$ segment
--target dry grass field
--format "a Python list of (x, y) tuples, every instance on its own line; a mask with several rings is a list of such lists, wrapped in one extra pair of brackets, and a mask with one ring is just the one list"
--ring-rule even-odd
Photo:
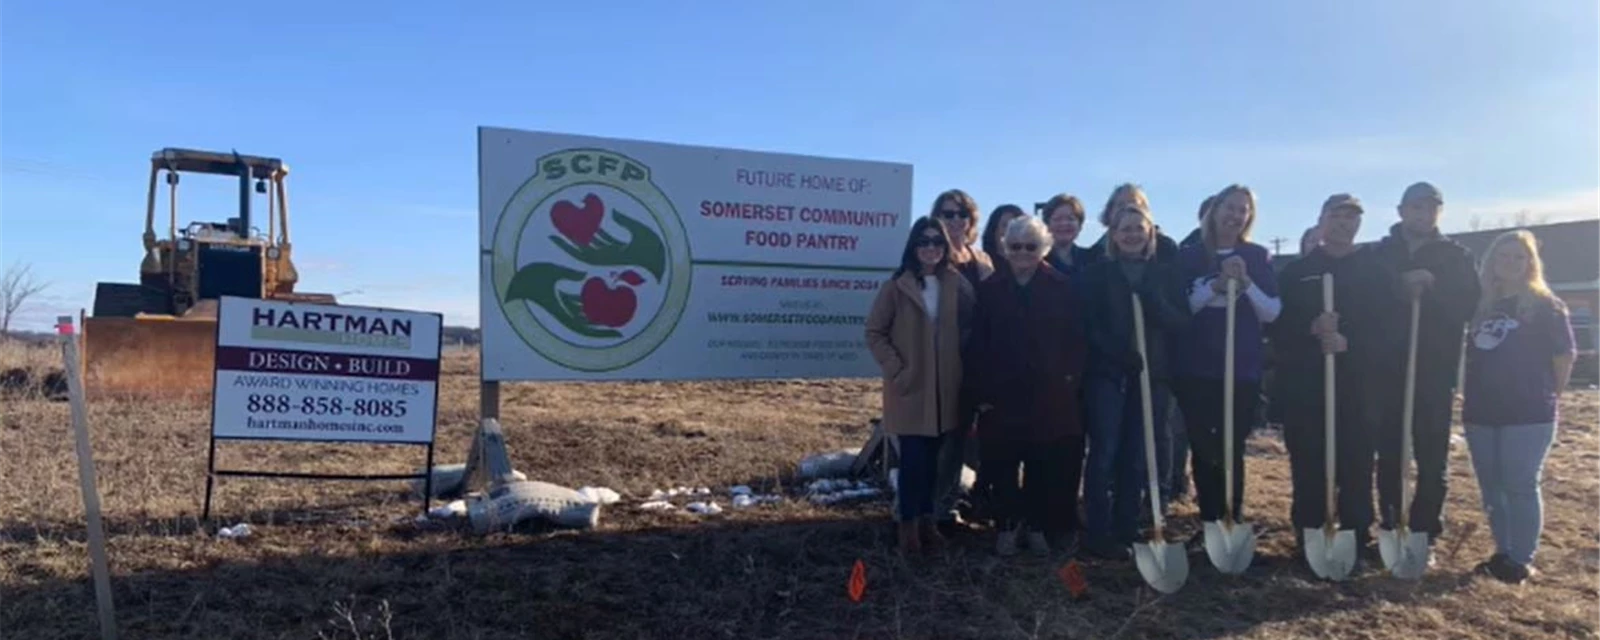
[[(1090, 598), (1074, 602), (1054, 574), (1064, 559), (996, 559), (987, 533), (964, 538), (944, 558), (907, 563), (896, 559), (885, 500), (841, 507), (815, 507), (794, 493), (782, 503), (703, 516), (645, 511), (636, 506), (652, 489), (682, 485), (718, 488), (749, 484), (759, 491), (788, 490), (796, 463), (805, 454), (861, 445), (877, 406), (877, 384), (868, 380), (667, 384), (522, 384), (504, 388), (503, 420), (515, 465), (532, 478), (573, 486), (609, 486), (625, 495), (591, 532), (535, 530), (476, 537), (454, 522), (415, 522), (420, 506), (403, 484), (219, 479), (214, 524), (198, 523), (207, 453), (208, 406), (202, 400), (171, 404), (109, 400), (91, 405), (92, 437), (108, 533), (112, 583), (123, 638), (943, 638), (1596, 638), (1600, 569), (1600, 436), (1594, 391), (1572, 392), (1546, 478), (1547, 524), (1537, 580), (1514, 588), (1468, 574), (1492, 549), (1464, 444), (1454, 450), (1447, 533), (1437, 567), (1418, 583), (1405, 583), (1371, 570), (1345, 584), (1318, 583), (1292, 559), (1286, 456), (1272, 435), (1257, 436), (1248, 465), (1247, 518), (1263, 528), (1256, 566), (1243, 577), (1220, 576), (1202, 556), (1191, 556), (1191, 577), (1179, 594), (1157, 598), (1129, 563), (1087, 564)], [(83, 513), (66, 404), (12, 391), (0, 405), (0, 638), (96, 638)], [(340, 472), (411, 472), (422, 464), (422, 452), (414, 447), (224, 444), (219, 447), (218, 467)], [(477, 417), (475, 356), (460, 352), (449, 356), (439, 412), (438, 461), (462, 462)], [(0, 367), (52, 367), (55, 350), (7, 348)], [(845, 595), (850, 568), (859, 557), (867, 567), (867, 595), (857, 604)], [(248, 539), (217, 539), (213, 528), (242, 521), (255, 527)], [(1173, 537), (1196, 528), (1194, 507), (1179, 505)]]

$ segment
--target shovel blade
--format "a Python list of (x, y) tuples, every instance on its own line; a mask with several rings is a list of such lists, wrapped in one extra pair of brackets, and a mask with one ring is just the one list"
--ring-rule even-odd
[(1387, 569), (1396, 577), (1409, 580), (1419, 579), (1426, 570), (1429, 556), (1429, 551), (1427, 535), (1422, 532), (1403, 532), (1399, 530), (1385, 529), (1379, 531), (1378, 539), (1380, 555)]
[(1219, 521), (1203, 522), (1205, 548), (1212, 563), (1221, 573), (1234, 575), (1242, 573), (1247, 570), (1253, 560), (1255, 548), (1253, 531), (1251, 526), (1245, 523), (1230, 524)]
[(1171, 545), (1161, 540), (1153, 540), (1146, 543), (1135, 543), (1134, 554), (1138, 570), (1147, 583), (1161, 593), (1168, 594), (1177, 592), (1186, 582), (1188, 571), (1187, 555), (1180, 545)]
[(1307, 560), (1314, 573), (1320, 578), (1333, 581), (1341, 581), (1347, 578), (1352, 571), (1357, 558), (1357, 542), (1353, 531), (1341, 530), (1331, 534), (1323, 528), (1303, 529), (1303, 536)]

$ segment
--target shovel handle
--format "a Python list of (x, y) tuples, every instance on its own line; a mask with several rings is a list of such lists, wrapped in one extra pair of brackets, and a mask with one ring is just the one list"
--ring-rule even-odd
[(1412, 447), (1415, 387), (1417, 371), (1417, 349), (1420, 308), (1420, 298), (1413, 298), (1411, 302), (1408, 347), (1407, 376), (1404, 394), (1404, 403), (1402, 425), (1402, 438), (1400, 458), (1399, 488), (1401, 500), (1400, 513), (1396, 515), (1398, 529), (1403, 532), (1409, 532), (1409, 512), (1411, 500), (1408, 490), (1408, 478), (1412, 455)]
[[(1337, 512), (1335, 499), (1336, 487), (1336, 417), (1335, 354), (1325, 352), (1324, 359), (1325, 478), (1325, 504), (1326, 514), (1325, 527), (1332, 533)], [(1323, 311), (1331, 314), (1334, 310), (1333, 273), (1323, 273), (1322, 278)]]
[(1155, 445), (1153, 411), (1151, 399), (1151, 386), (1146, 343), (1144, 317), (1142, 304), (1137, 294), (1132, 294), (1132, 300), (1136, 345), (1142, 364), (1139, 376), (1140, 380), (1141, 402), (1150, 501), (1152, 510), (1153, 538), (1158, 540), (1163, 538), (1164, 519), (1161, 513), (1159, 502), (1160, 497)]
[(1224, 514), (1221, 521), (1231, 524), (1233, 519), (1235, 500), (1234, 491), (1234, 434), (1235, 404), (1234, 400), (1235, 386), (1235, 351), (1237, 300), (1238, 281), (1231, 278), (1226, 283), (1227, 293), (1225, 335), (1223, 395), (1223, 458), (1225, 486), (1224, 491)]

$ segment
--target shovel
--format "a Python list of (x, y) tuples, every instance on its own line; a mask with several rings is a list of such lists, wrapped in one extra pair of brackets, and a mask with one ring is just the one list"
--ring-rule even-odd
[(1138, 294), (1133, 294), (1132, 301), (1136, 342), (1142, 364), (1140, 378), (1145, 449), (1153, 524), (1149, 541), (1134, 544), (1134, 554), (1137, 567), (1145, 581), (1158, 591), (1165, 594), (1175, 593), (1184, 585), (1188, 574), (1187, 557), (1181, 545), (1169, 545), (1163, 536), (1164, 520), (1160, 507), (1160, 498), (1154, 434), (1154, 425), (1151, 390), (1142, 306)]
[[(1322, 579), (1340, 581), (1346, 578), (1352, 570), (1357, 556), (1356, 539), (1353, 531), (1338, 529), (1337, 524), (1335, 476), (1336, 464), (1335, 355), (1328, 353), (1324, 355), (1325, 403), (1325, 467), (1326, 485), (1325, 501), (1326, 514), (1322, 529), (1304, 529), (1303, 536), (1307, 560), (1314, 573)], [(1325, 312), (1333, 312), (1333, 275), (1325, 272), (1322, 277), (1323, 308)]]
[(1238, 281), (1230, 278), (1227, 282), (1226, 330), (1224, 367), (1223, 436), (1225, 480), (1225, 512), (1220, 520), (1203, 522), (1204, 542), (1208, 557), (1217, 569), (1226, 574), (1241, 574), (1249, 567), (1254, 555), (1254, 539), (1252, 527), (1245, 523), (1232, 521), (1235, 505), (1234, 486), (1234, 417), (1235, 325)]
[(1411, 580), (1420, 578), (1427, 568), (1429, 553), (1427, 533), (1409, 531), (1409, 513), (1411, 497), (1408, 491), (1409, 468), (1411, 461), (1418, 330), (1421, 299), (1412, 298), (1411, 305), (1407, 375), (1405, 390), (1399, 479), (1401, 502), (1394, 529), (1380, 529), (1378, 538), (1380, 554), (1385, 565), (1395, 577)]

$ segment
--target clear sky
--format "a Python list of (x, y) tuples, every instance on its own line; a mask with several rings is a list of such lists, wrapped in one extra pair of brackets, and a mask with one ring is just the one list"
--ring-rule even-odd
[[(42, 329), (55, 314), (89, 306), (95, 281), (136, 281), (149, 153), (169, 145), (283, 157), (292, 167), (289, 195), (301, 290), (337, 292), (347, 302), (437, 310), (452, 324), (477, 324), (475, 127), (483, 125), (913, 163), (915, 213), (924, 213), (936, 192), (956, 185), (972, 193), (986, 212), (1002, 202), (1030, 205), (1062, 190), (1078, 195), (1094, 210), (1122, 180), (1143, 183), (1168, 233), (1187, 234), (1200, 199), (1233, 181), (1251, 185), (1261, 201), (1256, 239), (1298, 238), (1328, 194), (1350, 190), (1368, 203), (1363, 240), (1383, 234), (1406, 184), (1429, 179), (1445, 193), (1447, 231), (1525, 208), (1552, 220), (1597, 215), (1597, 14), (1593, 0), (1419, 0), (1110, 2), (778, 1), (384, 3), (362, 2), (5, 2), (0, 23), (0, 264), (27, 262), (52, 285), (22, 322)], [(227, 179), (196, 177), (179, 194), (185, 220), (222, 220), (231, 214)]]

